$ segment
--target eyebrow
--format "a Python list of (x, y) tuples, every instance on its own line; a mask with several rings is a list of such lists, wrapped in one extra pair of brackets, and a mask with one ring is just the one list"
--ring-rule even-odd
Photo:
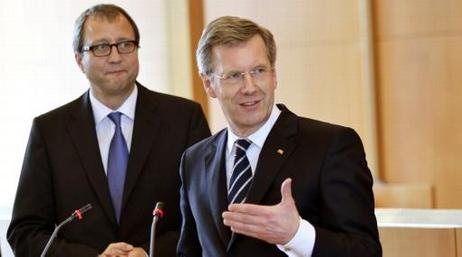
[[(228, 71), (224, 70), (222, 74), (226, 74), (238, 72), (239, 73), (246, 72), (242, 70), (232, 69)], [(253, 70), (259, 68), (266, 68), (270, 67), (270, 66), (263, 64), (258, 64), (254, 66), (248, 71)]]
[[(112, 44), (110, 39), (109, 41), (107, 38), (103, 38), (103, 39), (96, 40), (90, 43), (90, 45), (103, 44)], [(126, 37), (121, 37), (117, 39), (113, 42), (116, 43), (125, 41), (134, 40), (136, 39), (133, 39)]]

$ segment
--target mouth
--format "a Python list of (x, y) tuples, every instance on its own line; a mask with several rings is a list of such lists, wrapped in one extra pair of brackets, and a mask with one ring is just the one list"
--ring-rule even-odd
[(106, 74), (109, 75), (115, 75), (120, 74), (125, 72), (125, 70), (110, 70), (112, 71), (107, 71)]
[(239, 104), (240, 106), (245, 107), (253, 107), (257, 105), (261, 100), (257, 100), (253, 101), (247, 101)]

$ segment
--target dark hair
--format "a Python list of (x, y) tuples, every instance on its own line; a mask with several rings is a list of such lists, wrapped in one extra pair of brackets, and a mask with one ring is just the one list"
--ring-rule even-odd
[(231, 47), (248, 41), (256, 35), (260, 35), (264, 42), (266, 47), (266, 53), (272, 67), (274, 67), (276, 59), (276, 44), (272, 33), (267, 29), (258, 25), (252, 21), (238, 17), (228, 16), (223, 16), (213, 21), (206, 26), (199, 41), (197, 50), (196, 51), (196, 59), (199, 71), (202, 74), (209, 74), (213, 72), (214, 67), (212, 57), (212, 51), (213, 47), (222, 45)]
[(105, 18), (109, 21), (113, 21), (120, 15), (124, 16), (128, 20), (130, 24), (133, 29), (135, 35), (135, 39), (139, 44), (140, 36), (138, 28), (135, 22), (125, 10), (118, 6), (111, 4), (100, 4), (89, 8), (82, 13), (76, 20), (74, 25), (73, 40), (73, 47), (74, 53), (80, 53), (82, 52), (84, 33), (84, 27), (85, 23), (89, 17), (98, 17)]

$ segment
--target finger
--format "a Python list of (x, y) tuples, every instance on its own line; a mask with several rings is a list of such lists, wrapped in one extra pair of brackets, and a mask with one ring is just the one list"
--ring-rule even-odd
[(247, 224), (238, 222), (232, 222), (234, 223), (230, 223), (230, 228), (234, 233), (238, 233), (246, 235), (256, 237), (254, 236), (260, 235), (266, 232), (266, 227), (264, 226), (251, 224)]
[(104, 252), (105, 255), (108, 256), (126, 256), (133, 248), (133, 246), (129, 244), (123, 242), (119, 242), (117, 243), (112, 243), (108, 246)]
[(291, 188), (292, 180), (291, 178), (286, 178), (288, 179), (285, 179), (281, 186), (281, 197), (282, 195), (281, 204), (282, 204), (286, 203), (290, 201), (293, 201), (292, 190)]
[(230, 226), (231, 231), (234, 233), (242, 234), (251, 237), (266, 241), (270, 243), (278, 242), (277, 237), (278, 233), (277, 232), (278, 230), (273, 228), (272, 226), (258, 225), (250, 224), (239, 223), (235, 223)]
[(270, 206), (265, 206), (261, 205), (251, 204), (243, 203), (245, 204), (233, 204), (229, 205), (228, 209), (230, 212), (237, 213), (244, 213), (257, 216), (265, 215), (269, 213), (270, 211)]
[(222, 216), (224, 224), (229, 226), (234, 223), (238, 223), (251, 224), (258, 225), (260, 226), (265, 225), (266, 216), (257, 216), (245, 213), (233, 212), (223, 212)]
[(125, 252), (133, 250), (134, 247), (130, 244), (123, 242), (117, 242), (119, 243), (114, 243), (110, 245), (113, 247), (121, 251), (125, 251)]

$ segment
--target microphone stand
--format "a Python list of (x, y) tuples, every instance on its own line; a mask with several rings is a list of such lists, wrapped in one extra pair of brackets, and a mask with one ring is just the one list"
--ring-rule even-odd
[(154, 211), (153, 212), (153, 219), (151, 227), (150, 236), (150, 244), (149, 257), (154, 257), (155, 239), (156, 225), (158, 220), (164, 216), (163, 208), (164, 204), (163, 202), (158, 202), (155, 207)]
[(61, 227), (70, 222), (76, 218), (79, 220), (83, 219), (83, 215), (82, 214), (93, 208), (92, 207), (91, 204), (88, 204), (78, 210), (74, 211), (74, 213), (69, 217), (58, 225), (59, 226), (56, 226), (51, 236), (41, 254), (40, 257), (45, 257), (46, 254), (54, 239), (59, 231)]

